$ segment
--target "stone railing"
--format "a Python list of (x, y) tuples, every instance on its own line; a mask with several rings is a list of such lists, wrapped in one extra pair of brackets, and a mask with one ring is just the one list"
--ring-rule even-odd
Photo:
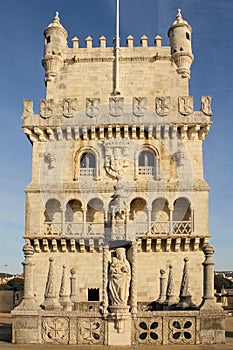
[[(62, 225), (61, 223), (45, 222), (43, 226), (43, 235), (61, 235), (64, 231), (63, 235), (80, 237), (84, 236), (93, 237), (104, 237), (104, 234), (110, 235), (115, 232), (115, 227), (105, 227), (105, 223), (100, 223), (86, 222), (85, 224), (81, 222), (77, 223), (73, 222), (66, 222)], [(170, 234), (181, 235), (190, 235), (192, 232), (192, 221), (173, 221), (171, 225), (169, 221), (160, 222), (156, 222), (151, 224), (151, 230), (148, 229), (148, 222), (138, 222), (130, 222), (122, 227), (125, 233), (129, 232), (131, 237), (134, 233), (137, 237), (145, 235), (153, 236), (162, 234), (166, 235)], [(119, 232), (121, 226), (117, 228)]]

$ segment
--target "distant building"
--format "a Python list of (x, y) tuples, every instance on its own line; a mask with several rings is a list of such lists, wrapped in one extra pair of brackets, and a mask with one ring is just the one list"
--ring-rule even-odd
[(23, 302), (13, 311), (13, 343), (88, 344), (126, 345), (137, 344), (198, 344), (221, 343), (225, 341), (224, 324), (224, 313), (215, 301), (213, 283), (214, 279), (213, 248), (209, 243), (208, 214), (208, 199), (209, 187), (203, 176), (202, 144), (211, 126), (211, 96), (202, 96), (199, 110), (194, 112), (193, 97), (189, 95), (190, 66), (193, 60), (191, 26), (183, 19), (180, 10), (168, 32), (170, 47), (162, 46), (162, 37), (156, 36), (154, 46), (148, 46), (148, 38), (142, 35), (140, 47), (135, 46), (133, 36), (127, 37), (127, 47), (119, 47), (118, 36), (115, 41), (115, 47), (106, 47), (106, 37), (101, 37), (99, 47), (93, 47), (92, 37), (86, 37), (86, 48), (80, 48), (78, 37), (72, 38), (72, 48), (67, 47), (67, 32), (61, 24), (58, 14), (44, 32), (44, 52), (43, 65), (45, 69), (46, 98), (40, 101), (40, 114), (34, 114), (32, 101), (24, 100), (23, 129), (33, 146), (32, 179), (26, 190), (26, 221), (24, 255), (25, 290)]

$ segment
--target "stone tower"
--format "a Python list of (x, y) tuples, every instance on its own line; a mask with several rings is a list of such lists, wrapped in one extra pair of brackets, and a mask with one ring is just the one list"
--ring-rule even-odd
[[(200, 110), (194, 112), (193, 97), (189, 95), (190, 67), (193, 61), (191, 27), (183, 18), (179, 9), (176, 19), (168, 31), (171, 46), (163, 47), (161, 36), (155, 36), (155, 46), (148, 46), (148, 38), (142, 35), (141, 46), (135, 46), (133, 37), (129, 36), (124, 47), (119, 48), (119, 58), (114, 47), (108, 47), (104, 35), (100, 38), (98, 47), (94, 47), (91, 36), (86, 38), (86, 48), (80, 48), (78, 37), (72, 38), (72, 48), (67, 46), (67, 32), (61, 24), (57, 13), (53, 21), (44, 31), (44, 56), (42, 61), (45, 71), (46, 98), (40, 100), (40, 113), (34, 115), (32, 101), (24, 99), (23, 129), (33, 147), (32, 168), (32, 179), (26, 190), (26, 217), (24, 254), (25, 290), (23, 302), (13, 313), (13, 341), (18, 343), (91, 344), (123, 345), (140, 344), (190, 344), (224, 342), (224, 315), (215, 302), (213, 286), (213, 247), (209, 244), (208, 213), (208, 197), (209, 187), (203, 176), (202, 144), (211, 126), (211, 96), (202, 96)], [(213, 325), (210, 321), (213, 317), (216, 321)]]

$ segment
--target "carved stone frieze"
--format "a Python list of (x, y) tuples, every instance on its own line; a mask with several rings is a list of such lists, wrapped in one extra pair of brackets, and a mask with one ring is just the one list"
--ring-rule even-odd
[(201, 99), (201, 111), (205, 114), (209, 116), (213, 115), (212, 114), (211, 105), (211, 101), (212, 97), (210, 96), (202, 96)]
[(169, 331), (168, 334), (169, 342), (171, 343), (175, 343), (179, 344), (181, 343), (190, 344), (194, 344), (195, 342), (195, 319), (194, 317), (186, 318), (188, 317), (184, 317), (180, 318), (171, 318), (168, 323), (168, 327)]
[(42, 320), (42, 338), (44, 342), (44, 343), (61, 344), (68, 344), (69, 340), (69, 319), (65, 317), (43, 317)]
[(118, 117), (122, 115), (124, 108), (124, 98), (122, 97), (112, 97), (110, 98), (109, 99), (109, 114), (115, 117)]
[(123, 173), (128, 166), (128, 159), (130, 142), (129, 140), (119, 139), (120, 140), (116, 139), (112, 140), (106, 141), (104, 145), (105, 149), (105, 168), (107, 173), (112, 176), (116, 178), (118, 175)]
[(146, 111), (146, 105), (147, 101), (146, 97), (134, 97), (133, 100), (133, 112), (135, 116), (140, 117), (145, 115)]
[(77, 100), (76, 98), (72, 99), (70, 98), (66, 98), (68, 99), (64, 99), (63, 102), (62, 106), (63, 108), (63, 113), (64, 117), (69, 118), (73, 117), (75, 111), (76, 113), (77, 109)]
[(99, 109), (100, 99), (98, 98), (87, 98), (86, 101), (86, 112), (87, 116), (92, 117), (90, 118), (97, 117), (99, 114)]
[(159, 97), (156, 97), (155, 101), (155, 105), (156, 113), (162, 117), (168, 115), (170, 111), (170, 97), (168, 96), (161, 97), (163, 96)]
[(158, 318), (138, 318), (134, 323), (134, 335), (133, 340), (134, 338), (134, 344), (161, 344), (162, 342), (162, 319), (157, 317)]
[(103, 344), (104, 340), (104, 327), (103, 322), (101, 318), (80, 318), (78, 319), (77, 330), (77, 343), (80, 344)]
[(54, 100), (52, 99), (41, 99), (40, 102), (40, 116), (45, 119), (47, 119), (53, 116), (54, 102)]
[(180, 96), (178, 100), (178, 107), (179, 113), (186, 116), (192, 113), (193, 111), (193, 97), (191, 96)]

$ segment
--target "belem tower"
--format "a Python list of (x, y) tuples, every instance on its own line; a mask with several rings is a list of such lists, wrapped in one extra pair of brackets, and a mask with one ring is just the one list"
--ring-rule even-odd
[(157, 35), (152, 46), (148, 46), (148, 37), (143, 35), (137, 47), (131, 35), (127, 37), (125, 46), (119, 44), (119, 37), (115, 37), (113, 46), (108, 46), (104, 36), (100, 36), (98, 48), (93, 45), (93, 40), (89, 35), (85, 41), (85, 47), (81, 47), (77, 37), (72, 38), (72, 48), (67, 45), (68, 33), (61, 23), (58, 12), (44, 32), (44, 56), (42, 62), (45, 72), (46, 97), (40, 100), (40, 113), (34, 114), (32, 100), (23, 100), (23, 130), (32, 145), (32, 179), (26, 190), (26, 212), (24, 256), (23, 262), (25, 281), (23, 302), (13, 311), (13, 343), (26, 343), (131, 345), (136, 344), (209, 344), (225, 342), (225, 314), (216, 302), (214, 294), (214, 263), (212, 257), (214, 249), (209, 242), (208, 213), (208, 199), (209, 187), (203, 176), (203, 159), (202, 144), (212, 125), (211, 96), (201, 96), (199, 109), (194, 112), (193, 97), (189, 95), (190, 68), (194, 57), (192, 51), (192, 29), (179, 10), (168, 32), (169, 46), (163, 46), (161, 36)]

